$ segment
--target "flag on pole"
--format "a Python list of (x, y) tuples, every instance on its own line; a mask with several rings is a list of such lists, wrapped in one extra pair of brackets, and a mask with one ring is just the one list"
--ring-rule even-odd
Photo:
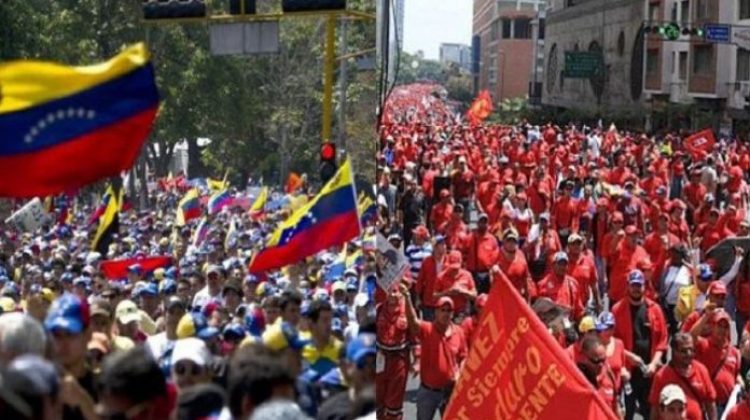
[(15, 181), (0, 183), (0, 197), (24, 197), (45, 196), (80, 187), (108, 176), (115, 176), (132, 167), (151, 128), (158, 108), (159, 100), (152, 67), (145, 45), (140, 43), (126, 49), (109, 61), (86, 67), (72, 67), (50, 62), (22, 60), (0, 64), (0, 130), (3, 140), (0, 144), (0, 179)]
[(122, 198), (122, 191), (121, 186), (117, 192), (114, 187), (110, 186), (114, 194), (109, 199), (106, 207), (103, 213), (99, 219), (99, 225), (96, 232), (91, 246), (92, 250), (99, 252), (102, 255), (107, 255), (109, 246), (114, 239), (115, 235), (119, 233), (119, 217), (120, 205)]
[(474, 100), (466, 114), (468, 119), (472, 125), (478, 124), (485, 120), (493, 112), (493, 106), (491, 96), (487, 90), (482, 90)]
[(212, 195), (209, 200), (207, 205), (209, 214), (213, 214), (220, 213), (221, 209), (232, 204), (233, 198), (228, 190), (223, 190)]
[(193, 188), (186, 193), (184, 197), (180, 201), (177, 209), (176, 224), (179, 226), (183, 226), (190, 220), (200, 217), (202, 213), (200, 202), (200, 195), (197, 189)]
[(294, 172), (291, 172), (288, 177), (285, 187), (285, 192), (288, 194), (292, 193), (304, 185), (304, 181), (301, 176)]
[(205, 215), (201, 220), (193, 234), (192, 240), (191, 242), (193, 246), (197, 247), (201, 245), (208, 235), (210, 227), (210, 222), (209, 224), (208, 219)]
[(283, 267), (296, 262), (327, 248), (342, 244), (358, 236), (361, 232), (357, 209), (357, 202), (350, 162), (348, 158), (341, 166), (334, 177), (327, 183), (316, 197), (293, 213), (289, 218), (282, 223), (272, 235), (265, 248), (254, 257), (249, 268), (251, 272), (257, 273)]
[(207, 186), (209, 190), (213, 193), (220, 192), (227, 189), (228, 188), (228, 184), (226, 181), (226, 177), (225, 179), (221, 181), (209, 178), (207, 178), (206, 181)]
[(230, 225), (225, 237), (224, 246), (225, 250), (229, 251), (228, 250), (237, 243), (237, 238), (239, 233), (237, 225), (237, 220), (233, 217), (230, 222)]

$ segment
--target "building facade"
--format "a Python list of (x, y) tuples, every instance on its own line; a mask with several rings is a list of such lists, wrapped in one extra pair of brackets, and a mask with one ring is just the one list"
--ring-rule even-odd
[[(546, 12), (542, 104), (551, 107), (580, 110), (601, 115), (625, 112), (643, 115), (648, 126), (693, 129), (711, 125), (720, 133), (728, 135), (732, 132), (749, 131), (748, 113), (745, 109), (750, 103), (746, 100), (750, 95), (750, 0), (552, 0)], [(565, 53), (572, 51), (597, 51), (601, 51), (605, 73), (599, 80), (564, 77)], [(708, 24), (731, 25), (731, 43), (709, 42), (698, 32)], [(677, 29), (668, 37), (663, 30), (667, 25)]]
[(496, 101), (501, 101), (509, 98), (524, 97), (529, 93), (530, 69), (535, 61), (534, 42), (532, 38), (532, 21), (537, 17), (537, 12), (545, 7), (546, 0), (473, 0), (473, 23), (472, 30), (474, 37), (472, 48), (478, 48), (474, 55), (479, 60), (475, 69), (475, 84), (477, 88), (489, 90)]
[(439, 51), (439, 61), (442, 63), (454, 63), (459, 65), (463, 69), (470, 70), (471, 64), (471, 47), (465, 44), (449, 43), (441, 43)]

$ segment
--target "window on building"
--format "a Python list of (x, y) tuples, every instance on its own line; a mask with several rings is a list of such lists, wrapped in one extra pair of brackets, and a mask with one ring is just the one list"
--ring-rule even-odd
[(706, 75), (711, 73), (712, 53), (712, 46), (708, 45), (695, 45), (693, 52), (693, 64), (692, 73), (699, 75)]
[(672, 4), (671, 13), (671, 21), (675, 22), (678, 21), (678, 7), (677, 3), (673, 3), (675, 4)]
[(502, 38), (505, 39), (510, 39), (511, 37), (511, 29), (512, 21), (509, 19), (503, 19), (501, 20), (502, 24)]
[(688, 57), (688, 55), (687, 51), (681, 51), (679, 54), (679, 80), (683, 81), (687, 79)]
[(527, 18), (517, 18), (514, 23), (513, 38), (516, 39), (531, 39), (531, 20)]
[(709, 0), (696, 0), (695, 13), (695, 20), (700, 20), (709, 18), (708, 9)]
[(750, 0), (739, 0), (739, 19), (750, 19)]
[(690, 4), (689, 0), (683, 0), (680, 4), (680, 19), (682, 23), (686, 23), (690, 22)]
[(649, 3), (648, 6), (648, 16), (650, 21), (660, 21), (661, 19), (659, 13), (659, 4), (657, 3)]
[(742, 48), (738, 48), (737, 51), (736, 78), (737, 81), (750, 81), (750, 51)]
[(646, 72), (648, 76), (656, 75), (658, 71), (659, 51), (658, 49), (650, 49), (647, 51), (646, 64)]
[(519, 10), (524, 11), (532, 11), (532, 12), (536, 11), (536, 3), (527, 3), (521, 2), (519, 5)]
[(544, 17), (539, 19), (538, 32), (538, 39), (541, 40), (545, 39), (545, 21)]

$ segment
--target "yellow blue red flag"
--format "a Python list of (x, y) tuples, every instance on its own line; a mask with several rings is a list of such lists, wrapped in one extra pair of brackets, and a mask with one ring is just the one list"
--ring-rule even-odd
[(252, 272), (257, 273), (283, 267), (301, 260), (329, 247), (340, 245), (360, 235), (361, 231), (357, 208), (357, 199), (349, 160), (345, 160), (336, 174), (323, 188), (320, 193), (309, 202), (297, 210), (277, 228), (267, 243), (265, 248), (254, 257), (248, 269)]
[(108, 176), (115, 176), (132, 167), (150, 130), (158, 108), (159, 100), (152, 67), (145, 45), (141, 43), (130, 47), (108, 61), (86, 67), (72, 67), (55, 63), (23, 60), (0, 64), (0, 131), (3, 140), (0, 144), (0, 196), (25, 197), (54, 195), (63, 191), (77, 188)]

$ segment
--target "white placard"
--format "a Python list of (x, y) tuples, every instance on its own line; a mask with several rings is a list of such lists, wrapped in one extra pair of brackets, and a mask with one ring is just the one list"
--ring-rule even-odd
[(403, 252), (392, 246), (382, 234), (377, 233), (376, 243), (378, 251), (378, 265), (381, 271), (381, 276), (378, 277), (377, 282), (382, 289), (388, 291), (393, 284), (401, 279), (403, 275), (409, 268), (409, 264)]
[(40, 199), (35, 197), (34, 199), (25, 204), (21, 209), (12, 214), (9, 218), (5, 220), (5, 223), (13, 226), (16, 230), (26, 232), (33, 232), (44, 224), (48, 217)]

